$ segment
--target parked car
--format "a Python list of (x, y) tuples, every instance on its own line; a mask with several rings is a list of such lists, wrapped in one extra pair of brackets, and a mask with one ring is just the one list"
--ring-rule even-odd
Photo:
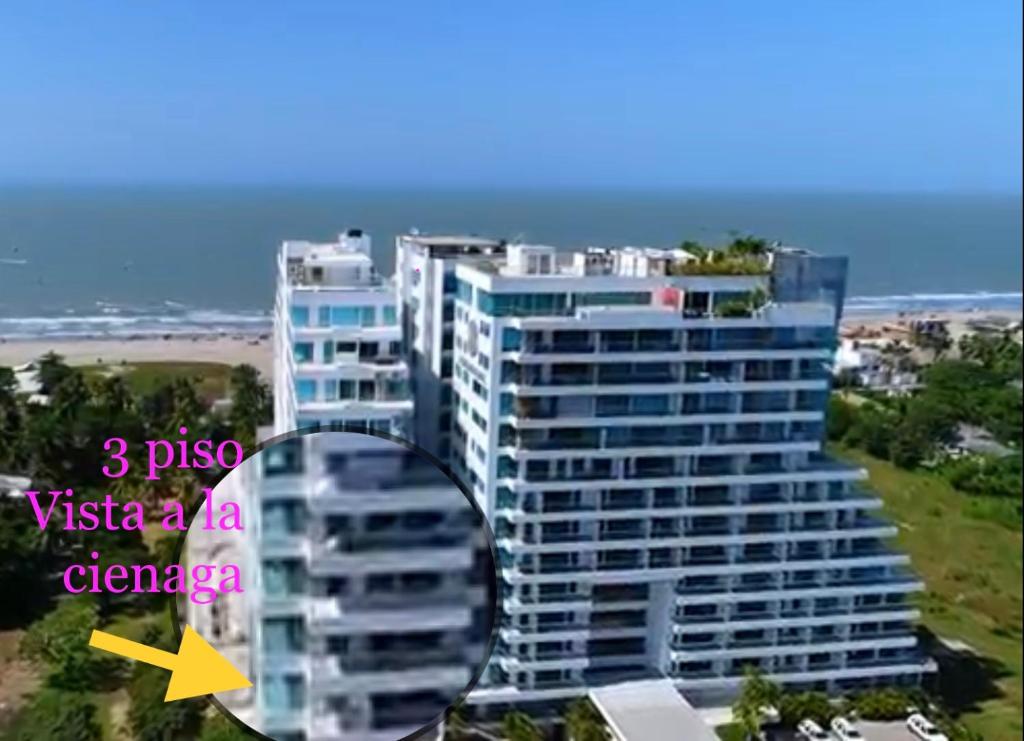
[(919, 713), (913, 713), (907, 719), (906, 724), (911, 733), (925, 741), (948, 741), (947, 737), (933, 724), (923, 715)]
[(861, 741), (864, 737), (849, 720), (843, 717), (839, 716), (832, 719), (830, 726), (832, 733), (841, 741)]
[(810, 719), (804, 719), (797, 724), (797, 732), (798, 736), (806, 741), (830, 741), (830, 736), (816, 722)]

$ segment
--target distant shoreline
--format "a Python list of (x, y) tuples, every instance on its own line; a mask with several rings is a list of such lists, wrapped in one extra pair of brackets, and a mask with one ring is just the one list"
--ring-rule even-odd
[[(272, 342), (266, 326), (246, 330), (220, 331), (208, 333), (165, 333), (161, 335), (106, 337), (69, 337), (0, 338), (0, 366), (17, 366), (27, 363), (48, 352), (57, 352), (73, 365), (114, 365), (147, 362), (216, 362), (234, 365), (244, 363), (253, 365), (266, 377), (271, 377), (273, 364)], [(856, 312), (843, 318), (844, 330), (859, 327), (879, 329), (915, 318), (934, 318), (948, 321), (954, 339), (968, 331), (968, 321), (980, 319), (1019, 321), (1023, 317), (1020, 309), (1010, 310)]]
[(104, 338), (81, 338), (63, 339), (51, 338), (0, 340), (0, 367), (7, 366), (14, 367), (28, 363), (49, 352), (54, 352), (64, 357), (65, 361), (72, 365), (125, 365), (148, 362), (198, 362), (221, 363), (230, 365), (247, 364), (255, 366), (265, 378), (271, 378), (273, 363), (272, 341), (254, 334), (249, 336), (239, 335), (225, 336), (215, 335), (162, 338), (158, 336), (132, 340)]
[[(205, 340), (210, 337), (243, 339), (268, 338), (273, 329), (273, 319), (266, 310), (223, 310), (193, 307), (166, 301), (163, 307), (135, 307), (99, 301), (90, 313), (65, 312), (61, 314), (29, 316), (7, 316), (0, 312), (0, 343), (45, 340), (60, 342), (77, 342), (105, 340), (128, 342), (148, 340), (184, 341)], [(930, 314), (1011, 315), (1021, 314), (1024, 297), (1020, 292), (980, 292), (847, 296), (844, 305), (844, 322), (873, 321), (902, 314), (915, 315)]]

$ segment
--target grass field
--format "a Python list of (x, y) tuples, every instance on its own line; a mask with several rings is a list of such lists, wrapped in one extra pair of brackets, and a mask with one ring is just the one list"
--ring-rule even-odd
[(207, 403), (227, 396), (231, 366), (227, 364), (204, 362), (169, 362), (141, 362), (120, 366), (97, 365), (84, 367), (87, 374), (98, 376), (112, 371), (121, 373), (134, 391), (141, 393), (151, 392), (160, 384), (179, 378), (191, 378), (196, 380), (199, 394)]
[(855, 450), (836, 449), (838, 456), (865, 466), (871, 475), (871, 486), (884, 500), (886, 513), (899, 527), (898, 546), (910, 555), (914, 568), (928, 586), (919, 599), (924, 627), (943, 640), (963, 642), (978, 655), (965, 652), (939, 660), (942, 665), (940, 692), (950, 705), (963, 713), (961, 721), (990, 741), (1008, 741), (1022, 738), (1022, 588), (1022, 532), (983, 516), (985, 509), (969, 497), (951, 488), (943, 478), (926, 472), (906, 471)]

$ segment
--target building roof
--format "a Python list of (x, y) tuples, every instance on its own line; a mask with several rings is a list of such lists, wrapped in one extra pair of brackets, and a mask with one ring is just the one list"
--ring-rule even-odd
[(633, 681), (590, 689), (590, 698), (607, 722), (615, 738), (621, 741), (716, 741), (717, 736), (696, 711), (683, 697), (668, 679)]
[(408, 234), (401, 236), (404, 240), (418, 244), (430, 246), (436, 245), (441, 246), (500, 246), (505, 244), (504, 240), (482, 237), (475, 235), (438, 235), (416, 234)]

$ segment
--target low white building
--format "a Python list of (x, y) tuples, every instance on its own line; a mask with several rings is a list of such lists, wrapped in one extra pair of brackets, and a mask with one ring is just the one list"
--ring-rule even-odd
[(872, 389), (884, 390), (893, 394), (907, 393), (919, 385), (919, 377), (915, 370), (899, 370), (887, 356), (884, 348), (889, 342), (874, 343), (852, 338), (843, 338), (835, 354), (833, 373), (838, 378), (851, 378), (856, 386)]

